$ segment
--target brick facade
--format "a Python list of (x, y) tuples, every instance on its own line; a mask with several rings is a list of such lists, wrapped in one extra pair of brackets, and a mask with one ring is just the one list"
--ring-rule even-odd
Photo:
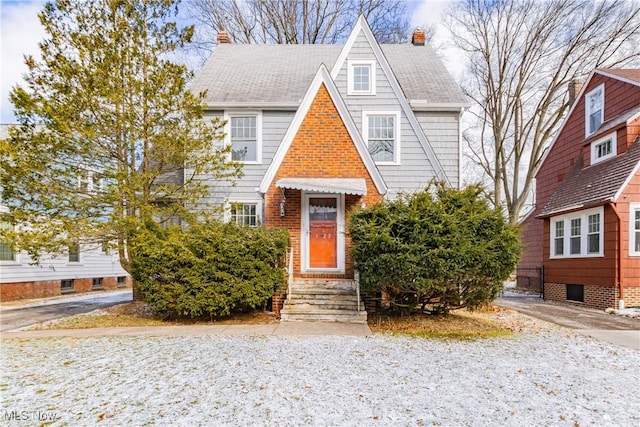
[(62, 291), (61, 280), (53, 280), (26, 282), (17, 282), (0, 284), (0, 301), (3, 302), (27, 299), (44, 298), (58, 296), (70, 293), (83, 293), (90, 292), (94, 290), (114, 290), (120, 288), (132, 288), (132, 279), (128, 276), (124, 276), (124, 286), (118, 283), (118, 277), (112, 277), (102, 277), (102, 286), (98, 289), (93, 287), (93, 278), (77, 278), (73, 279), (73, 287), (72, 291)]
[[(361, 204), (370, 205), (383, 200), (380, 195), (326, 87), (322, 83), (290, 146), (265, 196), (264, 225), (269, 228), (285, 228), (289, 230), (294, 257), (294, 274), (299, 277), (302, 273), (301, 258), (301, 242), (302, 191), (290, 189), (284, 190), (285, 201), (285, 216), (280, 216), (280, 204), (283, 194), (281, 189), (276, 187), (277, 180), (284, 178), (361, 178), (366, 180), (367, 196), (344, 195), (345, 223), (348, 223), (348, 216), (350, 211), (358, 208)], [(345, 278), (353, 278), (353, 263), (350, 256), (350, 239), (345, 237)]]
[[(573, 301), (567, 300), (567, 285), (563, 283), (545, 283), (544, 292), (544, 298), (545, 300), (598, 309), (614, 308), (616, 309), (620, 308), (618, 304), (619, 300), (619, 289), (611, 286), (584, 285), (584, 302)], [(624, 287), (624, 301), (625, 307), (640, 306), (640, 286)]]

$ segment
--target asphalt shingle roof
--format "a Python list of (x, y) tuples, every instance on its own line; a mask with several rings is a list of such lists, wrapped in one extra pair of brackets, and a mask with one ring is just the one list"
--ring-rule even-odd
[(599, 205), (613, 198), (640, 162), (640, 135), (627, 151), (608, 160), (583, 168), (581, 160), (577, 162), (545, 206), (539, 216), (547, 216), (576, 208), (586, 208)]
[[(205, 101), (208, 105), (243, 104), (259, 106), (265, 104), (296, 106), (300, 103), (308, 87), (321, 64), (325, 64), (329, 70), (333, 67), (343, 47), (339, 45), (257, 45), (219, 44), (192, 83), (191, 90), (195, 92), (207, 90)], [(410, 44), (392, 44), (380, 46), (408, 100), (419, 100), (431, 103), (451, 103), (466, 104), (467, 100), (442, 63), (430, 46), (414, 46)]]

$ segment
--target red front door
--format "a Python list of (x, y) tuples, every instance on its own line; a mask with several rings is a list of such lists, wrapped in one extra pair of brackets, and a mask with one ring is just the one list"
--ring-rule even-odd
[(309, 197), (309, 268), (324, 269), (322, 268), (333, 269), (338, 268), (337, 261), (337, 215), (338, 211), (337, 206), (337, 198), (333, 197)]

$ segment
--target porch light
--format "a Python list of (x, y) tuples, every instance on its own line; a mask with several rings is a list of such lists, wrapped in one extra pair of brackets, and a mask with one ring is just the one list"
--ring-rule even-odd
[(280, 216), (283, 217), (285, 216), (285, 208), (286, 200), (285, 193), (284, 189), (281, 188), (281, 200), (279, 206), (280, 212)]

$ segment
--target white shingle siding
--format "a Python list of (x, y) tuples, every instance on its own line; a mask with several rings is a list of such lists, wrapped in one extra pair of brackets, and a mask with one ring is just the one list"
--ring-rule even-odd
[[(331, 68), (335, 83), (359, 132), (363, 132), (363, 112), (396, 112), (400, 114), (400, 164), (377, 166), (388, 188), (387, 197), (394, 197), (400, 192), (412, 192), (422, 189), (437, 175), (445, 177), (453, 187), (459, 185), (459, 113), (467, 101), (431, 47), (407, 44), (381, 45), (379, 51), (372, 36), (366, 24), (359, 21), (346, 44), (348, 51), (337, 45), (220, 45), (196, 78), (193, 85), (193, 90), (208, 89), (207, 102), (212, 109), (262, 109), (263, 130), (262, 165), (244, 164), (244, 176), (233, 186), (229, 183), (213, 183), (211, 196), (208, 201), (220, 205), (226, 200), (252, 200), (260, 197), (256, 190), (299, 105), (312, 80), (313, 75), (322, 63)], [(348, 95), (348, 72), (349, 62), (375, 61), (375, 95), (366, 94)], [(422, 111), (416, 114), (408, 109), (412, 102)], [(224, 110), (215, 113), (223, 116)]]
[[(262, 164), (244, 164), (242, 170), (244, 175), (235, 181), (235, 186), (229, 181), (214, 182), (213, 178), (209, 178), (210, 192), (210, 197), (202, 201), (205, 204), (220, 206), (226, 201), (234, 201), (238, 200), (249, 201), (258, 201), (262, 199), (256, 190), (271, 162), (277, 149), (281, 142), (296, 112), (290, 111), (262, 111)], [(223, 117), (223, 111), (208, 112), (206, 117)]]
[(29, 265), (33, 261), (25, 251), (16, 255), (16, 262), (4, 262), (0, 263), (1, 268), (0, 283), (8, 283), (61, 280), (65, 279), (96, 278), (123, 276), (128, 275), (120, 265), (117, 253), (109, 254), (103, 253), (100, 245), (81, 245), (80, 263), (68, 263), (68, 255), (59, 255), (55, 256), (44, 254), (39, 265)]
[(417, 112), (416, 116), (420, 124), (446, 173), (449, 178), (451, 185), (455, 187), (459, 185), (459, 164), (460, 154), (459, 133), (460, 132), (459, 119), (460, 113), (434, 112)]

